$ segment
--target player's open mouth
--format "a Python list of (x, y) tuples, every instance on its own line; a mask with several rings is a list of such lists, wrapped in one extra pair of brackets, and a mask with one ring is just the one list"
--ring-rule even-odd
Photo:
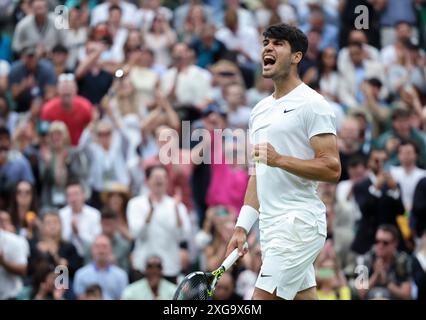
[(273, 65), (274, 65), (276, 61), (275, 57), (274, 57), (270, 55), (265, 55), (263, 59), (263, 62), (264, 66)]

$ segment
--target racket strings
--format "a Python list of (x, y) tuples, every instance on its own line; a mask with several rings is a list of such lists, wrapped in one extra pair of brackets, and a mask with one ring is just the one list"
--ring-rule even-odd
[(174, 300), (207, 300), (210, 298), (208, 294), (210, 287), (210, 282), (207, 275), (201, 272), (195, 274), (191, 274), (186, 277), (179, 286), (174, 296)]

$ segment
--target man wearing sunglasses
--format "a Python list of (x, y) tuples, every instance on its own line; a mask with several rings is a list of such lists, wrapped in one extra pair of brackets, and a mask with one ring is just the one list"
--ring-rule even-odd
[(398, 232), (396, 226), (385, 224), (379, 226), (375, 236), (375, 244), (372, 250), (363, 256), (364, 264), (369, 272), (368, 289), (361, 288), (357, 288), (359, 294), (362, 299), (391, 299), (406, 300), (411, 299), (411, 284), (409, 264), (409, 255), (404, 252), (397, 251), (398, 243)]
[(176, 290), (176, 285), (175, 285), (164, 278), (162, 272), (162, 262), (160, 257), (156, 256), (151, 256), (146, 260), (145, 271), (145, 278), (130, 284), (124, 291), (122, 297), (123, 300), (171, 300)]

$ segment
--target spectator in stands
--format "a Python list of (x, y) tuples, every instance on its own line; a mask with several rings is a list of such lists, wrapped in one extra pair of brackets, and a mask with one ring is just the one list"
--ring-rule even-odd
[(207, 24), (207, 18), (204, 14), (203, 6), (198, 4), (191, 7), (185, 19), (184, 26), (183, 30), (178, 34), (179, 41), (189, 44), (196, 39), (199, 38), (203, 29)]
[(12, 110), (7, 96), (3, 94), (0, 94), (0, 126), (2, 127), (6, 127), (9, 131), (10, 132), (15, 132), (18, 122), (18, 114)]
[(80, 269), (76, 272), (73, 285), (74, 293), (80, 298), (85, 293), (87, 288), (92, 285), (97, 284), (102, 288), (102, 293), (103, 299), (110, 300), (117, 300), (121, 298), (123, 291), (128, 284), (128, 276), (124, 270), (114, 265), (111, 260), (112, 256), (112, 247), (109, 238), (104, 235), (99, 235), (94, 240), (92, 246), (92, 253), (93, 261)]
[(264, 78), (260, 73), (256, 76), (255, 85), (255, 86), (247, 90), (246, 94), (247, 102), (247, 106), (252, 109), (257, 103), (268, 96), (272, 94), (274, 89), (272, 80), (270, 79)]
[[(404, 213), (404, 209), (401, 198), (401, 192), (397, 183), (386, 169), (384, 165), (387, 159), (387, 155), (384, 149), (373, 149), (370, 153), (368, 161), (369, 174), (366, 178), (354, 186), (353, 190), (355, 199), (360, 209), (362, 215), (357, 227), (357, 231), (351, 249), (360, 254), (366, 253), (374, 243), (377, 227), (382, 224), (390, 224), (397, 227), (397, 216)], [(398, 240), (402, 240), (399, 230), (398, 232), (395, 241), (400, 242), (401, 248), (404, 244)]]
[(342, 169), (340, 180), (347, 180), (349, 176), (348, 175), (348, 162), (351, 157), (357, 156), (364, 157), (365, 155), (362, 150), (361, 132), (359, 124), (357, 120), (352, 117), (347, 117), (343, 122), (338, 133), (338, 142), (339, 152)]
[(53, 121), (49, 127), (48, 140), (48, 144), (44, 147), (40, 148), (38, 160), (38, 171), (42, 180), (41, 201), (44, 207), (54, 207), (59, 208), (66, 205), (66, 201), (65, 188), (68, 181), (87, 177), (88, 167), (81, 162), (81, 156), (76, 149), (71, 147), (70, 142), (70, 137), (66, 125), (61, 121)]
[[(388, 41), (383, 46), (380, 53), (380, 61), (384, 65), (386, 72), (390, 66), (397, 62), (398, 56), (402, 55), (405, 50), (405, 45), (410, 39), (412, 35), (412, 26), (405, 21), (401, 20), (399, 21), (395, 21), (395, 24), (390, 26), (392, 28), (395, 35), (394, 40)], [(402, 2), (406, 2), (405, 0)]]
[(417, 300), (422, 301), (426, 301), (426, 228), (423, 232), (420, 245), (419, 246), (418, 251), (414, 254), (412, 268), (413, 279), (417, 287)]
[(164, 278), (162, 272), (162, 262), (160, 257), (156, 256), (151, 256), (147, 258), (145, 268), (145, 278), (144, 278), (133, 283), (124, 289), (122, 297), (123, 300), (171, 300), (173, 297), (176, 290), (176, 285)]
[(144, 36), (145, 44), (148, 48), (152, 50), (154, 54), (155, 63), (163, 66), (167, 68), (171, 65), (172, 60), (170, 55), (171, 49), (176, 42), (177, 38), (175, 31), (171, 29), (169, 23), (165, 17), (160, 14), (156, 14), (152, 23), (152, 25), (148, 32)]
[(316, 30), (311, 30), (307, 33), (308, 43), (308, 47), (306, 53), (304, 57), (300, 63), (298, 72), (300, 77), (304, 80), (304, 77), (307, 71), (312, 68), (317, 69), (318, 67), (318, 61), (320, 54), (319, 44), (321, 40), (321, 34)]
[(110, 261), (115, 264), (122, 269), (127, 273), (129, 273), (129, 257), (130, 255), (132, 242), (129, 240), (123, 237), (119, 230), (118, 219), (118, 215), (113, 211), (109, 209), (104, 209), (102, 213), (101, 218), (102, 234), (108, 237), (110, 241), (114, 258), (114, 261)]
[[(227, 114), (216, 104), (210, 104), (203, 114), (203, 118), (204, 124), (210, 135), (210, 139), (205, 139), (196, 146), (192, 151), (195, 159), (202, 150), (204, 162), (209, 166), (210, 175), (207, 192), (205, 199), (207, 206), (225, 206), (234, 214), (238, 213), (243, 203), (244, 193), (248, 180), (248, 175), (246, 165), (245, 151), (242, 148), (241, 140), (245, 139), (243, 132), (224, 132), (224, 134), (218, 134), (214, 132), (215, 128), (224, 130), (227, 126)], [(200, 222), (204, 219), (200, 218)]]
[(56, 91), (55, 87), (56, 81), (55, 71), (52, 63), (45, 59), (40, 59), (37, 55), (35, 46), (28, 46), (20, 50), (21, 56), (21, 60), (11, 66), (8, 80), (11, 93), (16, 102), (16, 112), (25, 112), (30, 110), (33, 100), (40, 99), (46, 101), (54, 97)]
[(419, 130), (413, 127), (411, 119), (412, 112), (409, 110), (399, 108), (394, 110), (393, 111), (391, 116), (392, 124), (392, 128), (380, 135), (376, 142), (377, 148), (386, 148), (387, 153), (389, 154), (389, 160), (387, 164), (392, 165), (399, 165), (398, 154), (398, 147), (402, 140), (414, 140), (419, 149), (419, 156), (417, 159), (417, 165), (421, 168), (425, 168), (426, 164), (426, 144)]
[(322, 95), (332, 101), (338, 101), (339, 75), (337, 71), (336, 58), (336, 50), (330, 47), (325, 49), (319, 54), (318, 66), (312, 67), (308, 70), (306, 72), (303, 78), (303, 81), (308, 84), (318, 81), (320, 90)]
[(223, 275), (218, 282), (215, 289), (213, 297), (213, 300), (242, 300), (242, 297), (238, 295), (235, 291), (235, 280), (231, 274), (231, 273), (227, 272), (223, 274)]
[(228, 242), (232, 235), (233, 226), (235, 219), (234, 213), (224, 206), (216, 206), (214, 207), (208, 207), (206, 214), (206, 218), (204, 221), (203, 229), (205, 233), (211, 240), (203, 250), (204, 255), (203, 260), (205, 264), (203, 268), (209, 271), (213, 271), (221, 264), (225, 257), (226, 249), (224, 245)]
[(82, 265), (83, 260), (78, 254), (76, 248), (69, 242), (62, 240), (61, 223), (60, 217), (56, 211), (46, 211), (42, 217), (41, 233), (38, 239), (33, 239), (29, 242), (30, 248), (30, 257), (28, 271), (29, 275), (35, 275), (42, 261), (54, 266), (62, 265), (68, 268), (70, 278), (71, 282), (75, 273)]
[(15, 185), (11, 194), (11, 200), (9, 208), (9, 213), (10, 213), (12, 222), (17, 233), (29, 240), (38, 235), (41, 224), (38, 217), (38, 204), (36, 191), (33, 185), (29, 181), (22, 180)]
[(418, 183), (415, 190), (413, 199), (412, 214), (412, 218), (414, 226), (413, 230), (416, 237), (420, 238), (426, 229), (426, 178), (422, 178)]
[(321, 40), (319, 46), (319, 50), (323, 50), (328, 47), (332, 47), (338, 50), (338, 41), (339, 29), (335, 26), (331, 24), (326, 23), (323, 11), (320, 9), (311, 9), (309, 17), (309, 21), (305, 24), (301, 26), (301, 30), (307, 34), (309, 31), (314, 30), (318, 32), (321, 36)]
[(192, 193), (189, 183), (193, 170), (193, 165), (190, 150), (179, 147), (179, 136), (177, 132), (169, 126), (161, 125), (155, 131), (157, 143), (159, 147), (159, 154), (144, 161), (143, 166), (145, 169), (155, 165), (163, 164), (167, 171), (168, 181), (167, 192), (169, 196), (172, 196), (179, 192), (182, 198), (182, 202), (186, 207), (189, 213), (193, 210)]
[[(75, 70), (77, 66), (78, 61), (78, 57), (80, 49), (84, 47), (87, 41), (88, 33), (88, 26), (85, 24), (84, 19), (85, 12), (83, 7), (84, 5), (80, 4), (80, 7), (76, 6), (69, 6), (69, 17), (68, 15), (69, 29), (64, 34), (64, 45), (69, 51), (68, 59), (66, 63), (66, 66), (68, 69)], [(92, 1), (89, 0), (89, 4), (97, 1), (96, 0)], [(75, 1), (73, 0), (67, 0), (70, 1)], [(80, 2), (80, 0), (76, 0)]]
[(156, 91), (158, 90), (160, 83), (160, 76), (153, 68), (154, 52), (146, 47), (141, 46), (136, 48), (131, 52), (131, 56), (129, 59), (129, 71), (128, 76), (130, 81), (140, 98), (139, 107), (144, 107), (149, 110), (155, 107), (156, 103)]
[(347, 180), (340, 181), (337, 185), (335, 197), (336, 197), (336, 202), (334, 210), (334, 217), (332, 222), (333, 238), (333, 245), (339, 262), (342, 267), (345, 267), (348, 262), (350, 248), (355, 236), (356, 224), (361, 217), (361, 213), (354, 196), (354, 186), (365, 179), (367, 174), (366, 160), (363, 157), (354, 155), (348, 162), (348, 173), (349, 179)]
[(143, 1), (143, 3), (140, 3), (140, 7), (136, 13), (136, 26), (140, 28), (141, 31), (146, 31), (152, 26), (154, 17), (159, 14), (166, 18), (169, 23), (171, 22), (175, 12), (166, 6), (161, 6), (161, 1), (157, 0), (150, 0), (148, 1)]
[(216, 38), (223, 43), (229, 51), (233, 52), (236, 56), (238, 64), (243, 73), (247, 87), (251, 87), (254, 83), (254, 79), (252, 74), (256, 69), (257, 66), (260, 61), (260, 45), (259, 36), (256, 29), (252, 26), (241, 26), (239, 20), (240, 16), (236, 10), (229, 8), (225, 13), (224, 26), (216, 31)]
[(391, 113), (391, 110), (389, 105), (383, 98), (381, 94), (382, 82), (376, 78), (372, 78), (365, 81), (361, 84), (361, 89), (365, 99), (364, 107), (371, 120), (372, 132), (372, 138), (376, 139), (385, 129)]
[(102, 289), (99, 284), (95, 284), (88, 286), (85, 290), (84, 294), (79, 297), (79, 300), (104, 300), (103, 298)]
[(32, 12), (24, 18), (17, 24), (13, 39), (13, 50), (16, 52), (21, 52), (25, 47), (32, 46), (37, 46), (37, 51), (41, 56), (51, 51), (54, 46), (63, 42), (63, 30), (55, 26), (55, 17), (48, 12), (48, 0), (34, 0), (32, 3)]
[(204, 109), (212, 97), (211, 80), (211, 76), (209, 72), (193, 64), (192, 63), (192, 49), (191, 51), (185, 43), (178, 43), (173, 46), (172, 52), (173, 66), (162, 76), (161, 86), (163, 94), (167, 96), (171, 103), (175, 106), (188, 105), (200, 110)]
[(357, 288), (360, 299), (373, 299), (382, 298), (387, 299), (406, 300), (411, 298), (410, 257), (404, 252), (397, 251), (398, 243), (398, 232), (395, 226), (385, 224), (379, 226), (375, 235), (375, 245), (373, 249), (364, 255), (362, 259), (363, 265), (367, 267), (369, 271), (369, 288)]
[(339, 90), (339, 101), (348, 108), (355, 108), (365, 103), (365, 98), (361, 89), (363, 81), (374, 77), (379, 79), (384, 83), (384, 78), (383, 69), (381, 64), (372, 60), (366, 59), (365, 51), (364, 51), (362, 43), (358, 42), (353, 42), (348, 45), (349, 56), (352, 63), (344, 66), (344, 69), (339, 70), (341, 76)]
[(54, 265), (47, 263), (40, 263), (37, 268), (33, 276), (32, 287), (30, 298), (34, 300), (64, 300), (65, 288), (63, 287), (57, 287), (55, 284), (55, 280), (57, 276)]
[(108, 0), (95, 6), (91, 12), (91, 18), (90, 20), (91, 26), (95, 26), (99, 24), (108, 20), (109, 14), (109, 10), (111, 6), (117, 6), (121, 8), (122, 14), (122, 25), (130, 27), (136, 27), (136, 19), (133, 17), (137, 10), (137, 7), (132, 3), (122, 0)]
[(413, 204), (414, 191), (419, 181), (426, 176), (426, 170), (421, 169), (416, 166), (418, 155), (419, 157), (419, 150), (415, 142), (409, 140), (403, 141), (402, 140), (398, 147), (398, 157), (400, 166), (394, 166), (390, 168), (390, 172), (395, 181), (400, 185), (404, 207), (406, 212), (410, 212)]
[(209, 69), (212, 74), (212, 95), (213, 101), (217, 102), (220, 106), (225, 104), (224, 97), (224, 93), (225, 89), (228, 85), (235, 84), (239, 84), (245, 86), (243, 77), (241, 71), (236, 63), (229, 60), (221, 59), (216, 63), (209, 68)]
[(122, 9), (117, 5), (111, 5), (109, 8), (108, 18), (106, 22), (107, 27), (112, 39), (111, 54), (111, 60), (112, 60), (118, 63), (124, 63), (124, 45), (127, 39), (128, 33), (128, 29), (122, 25)]
[(400, 1), (390, 0), (385, 1), (379, 1), (374, 8), (380, 12), (380, 25), (381, 47), (385, 47), (395, 42), (395, 37), (398, 41), (400, 34), (398, 28), (401, 24), (405, 24), (404, 28), (408, 37), (415, 36), (411, 34), (414, 30), (417, 37), (417, 29), (413, 30), (412, 29), (416, 24), (417, 16), (416, 18), (415, 6), (417, 2), (413, 0), (404, 0)]
[(13, 227), (10, 221), (10, 216), (4, 212), (0, 212), (0, 293), (0, 300), (16, 298), (23, 286), (22, 277), (26, 275), (27, 269), (27, 259), (29, 252), (28, 245), (25, 239), (8, 230)]
[(0, 126), (0, 208), (6, 208), (9, 197), (9, 194), (13, 187), (17, 182), (22, 180), (27, 181), (33, 184), (34, 182), (34, 177), (28, 160), (20, 153), (16, 151), (11, 151), (11, 138), (8, 129)]
[(89, 40), (86, 44), (86, 54), (84, 59), (79, 64), (75, 72), (78, 86), (79, 95), (86, 98), (94, 105), (98, 105), (113, 83), (113, 75), (104, 68), (100, 58), (103, 52), (105, 52), (106, 48), (104, 44), (96, 41)]
[[(365, 58), (372, 61), (379, 62), (380, 56), (378, 49), (368, 43), (367, 35), (365, 31), (361, 29), (354, 29), (349, 32), (348, 38), (348, 43), (361, 43), (364, 53)], [(349, 47), (344, 47), (339, 50), (338, 55), (337, 63), (338, 67), (338, 70), (345, 70), (346, 66), (350, 65), (353, 63), (350, 57), (349, 51)]]
[(176, 282), (176, 277), (180, 271), (179, 244), (187, 239), (190, 229), (189, 215), (178, 194), (174, 199), (167, 195), (167, 170), (160, 165), (150, 167), (146, 171), (146, 175), (148, 191), (145, 193), (130, 200), (127, 209), (127, 215), (130, 231), (135, 241), (135, 247), (133, 253), (133, 267), (140, 272), (144, 272), (147, 258), (152, 255), (157, 255), (161, 258), (163, 265), (163, 271), (165, 278)]
[[(100, 210), (101, 204), (100, 193), (104, 191), (109, 183), (117, 182), (126, 185), (129, 183), (129, 175), (126, 166), (126, 159), (128, 144), (125, 136), (120, 129), (115, 129), (108, 120), (101, 120), (89, 128), (85, 129), (82, 135), (79, 148), (86, 154), (89, 160), (89, 183), (92, 193), (90, 203)], [(97, 134), (94, 137), (93, 133)]]
[(194, 51), (197, 60), (196, 65), (202, 68), (207, 68), (217, 62), (228, 54), (225, 45), (220, 41), (215, 38), (215, 34), (216, 30), (214, 26), (205, 24), (201, 29), (200, 34), (196, 37), (190, 42), (190, 46)]
[(117, 216), (116, 222), (118, 231), (123, 238), (129, 241), (133, 240), (132, 239), (129, 229), (126, 213), (127, 204), (131, 193), (126, 185), (122, 185), (118, 183), (112, 183), (107, 185), (106, 190), (101, 194), (101, 198), (103, 206), (103, 208), (113, 211)]
[(327, 240), (323, 249), (315, 262), (316, 274), (316, 278), (318, 290), (318, 300), (351, 300), (351, 291), (343, 272), (339, 267), (336, 253), (333, 248), (333, 240)]
[(55, 70), (55, 73), (56, 77), (64, 73), (72, 73), (73, 71), (74, 70), (68, 68), (66, 64), (67, 58), (68, 60), (69, 53), (68, 49), (63, 45), (62, 44), (58, 44), (52, 48), (51, 56), (51, 60)]
[(225, 101), (224, 110), (227, 110), (227, 114), (228, 124), (231, 129), (241, 128), (242, 129), (248, 129), (250, 115), (251, 109), (246, 106), (246, 90), (242, 85), (238, 84), (231, 84), (224, 88), (224, 99)]
[(84, 98), (77, 95), (77, 86), (73, 74), (62, 74), (58, 80), (58, 96), (52, 99), (42, 106), (41, 119), (50, 122), (57, 120), (64, 122), (68, 129), (70, 135), (71, 145), (76, 146), (84, 129), (92, 120), (92, 106), (90, 102)]
[(403, 44), (403, 49), (397, 52), (397, 60), (388, 67), (387, 72), (387, 84), (389, 92), (397, 97), (401, 94), (401, 89), (405, 89), (412, 88), (424, 93), (426, 87), (424, 69), (423, 71), (424, 62), (419, 66), (415, 64), (414, 58), (411, 53), (412, 51), (416, 52), (416, 46), (410, 42)]
[(296, 10), (288, 2), (284, 3), (278, 0), (263, 0), (262, 5), (255, 10), (256, 23), (259, 30), (262, 31), (269, 25), (273, 24), (271, 20), (278, 20), (277, 23), (280, 22), (286, 23), (292, 25), (296, 25), (298, 21), (296, 14)]
[(72, 181), (68, 183), (66, 188), (67, 206), (59, 210), (59, 214), (61, 219), (62, 231), (62, 238), (66, 241), (72, 242), (77, 249), (80, 255), (84, 257), (86, 248), (91, 245), (97, 235), (101, 234), (100, 212), (96, 209), (85, 204), (85, 196), (83, 186), (78, 182)]
[(216, 22), (220, 17), (214, 17), (214, 9), (210, 5), (206, 4), (199, 0), (191, 0), (184, 3), (176, 8), (173, 13), (174, 27), (179, 33), (183, 31), (185, 23), (186, 18), (193, 7), (201, 4), (204, 12), (204, 16), (208, 19), (208, 23)]

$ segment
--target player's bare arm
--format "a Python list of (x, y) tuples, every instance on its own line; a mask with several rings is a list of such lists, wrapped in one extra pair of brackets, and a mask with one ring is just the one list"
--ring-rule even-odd
[[(248, 250), (243, 248), (243, 247), (247, 239), (247, 230), (240, 226), (236, 226), (234, 233), (231, 239), (228, 244), (226, 255), (227, 257), (232, 251), (232, 250), (238, 247), (239, 249), (240, 256), (244, 255)], [(256, 175), (251, 175), (249, 179), (248, 185), (246, 191), (244, 201), (244, 205), (252, 208), (258, 211), (259, 209), (259, 203), (257, 195), (256, 182)]]
[(252, 155), (254, 160), (268, 165), (272, 167), (277, 167), (303, 178), (312, 180), (330, 182), (338, 182), (341, 173), (341, 169), (336, 136), (332, 134), (320, 134), (311, 138), (310, 142), (315, 154), (314, 158), (309, 160), (304, 160), (279, 154), (270, 143), (262, 143), (255, 145)]

